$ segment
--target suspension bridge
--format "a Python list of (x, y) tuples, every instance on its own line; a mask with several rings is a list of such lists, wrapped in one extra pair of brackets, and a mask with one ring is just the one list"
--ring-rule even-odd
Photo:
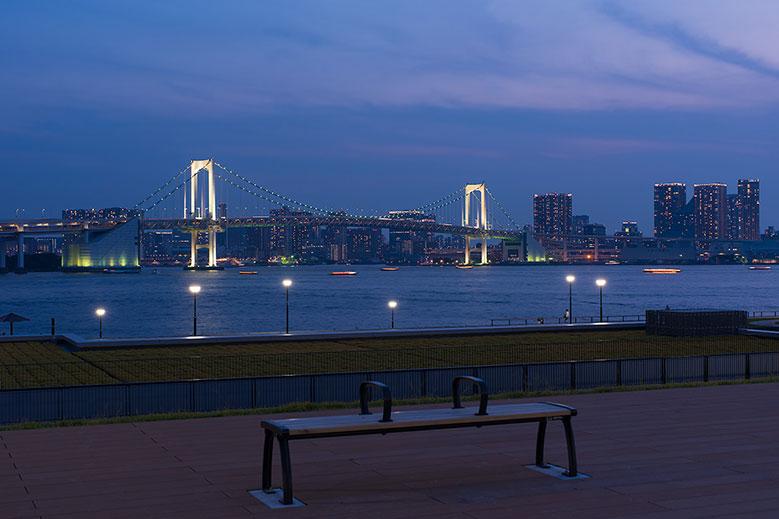
[[(192, 234), (190, 268), (213, 268), (217, 266), (216, 247), (216, 234), (230, 227), (267, 227), (292, 225), (364, 227), (456, 235), (465, 237), (464, 264), (471, 264), (470, 243), (472, 239), (481, 240), (481, 264), (487, 264), (487, 239), (520, 239), (523, 234), (505, 207), (497, 201), (485, 183), (470, 184), (437, 200), (403, 211), (389, 211), (383, 214), (355, 214), (348, 211), (323, 208), (309, 204), (270, 189), (212, 159), (193, 161), (138, 203), (134, 208), (144, 213), (143, 229), (156, 230), (175, 229), (188, 231)], [(229, 216), (225, 214), (227, 205), (219, 195), (219, 184), (270, 206), (287, 208), (287, 211), (269, 211), (268, 215)], [(198, 265), (198, 248), (208, 249), (208, 261), (206, 265)], [(443, 210), (451, 208), (459, 213), (456, 221)], [(177, 208), (161, 207), (173, 200)], [(497, 219), (490, 213), (499, 213), (503, 218)], [(408, 214), (418, 214), (420, 218), (410, 218)], [(230, 204), (231, 208), (236, 206), (240, 208), (243, 204)], [(201, 235), (207, 235), (207, 240), (200, 240)], [(220, 214), (220, 206), (225, 208), (224, 214)], [(496, 220), (505, 225), (496, 226)]]
[[(444, 234), (465, 237), (463, 264), (471, 264), (471, 240), (481, 241), (480, 264), (487, 264), (487, 239), (515, 240), (524, 238), (524, 233), (504, 206), (497, 200), (484, 182), (468, 184), (445, 196), (409, 209), (378, 214), (319, 207), (275, 191), (213, 159), (192, 161), (133, 206), (132, 213), (140, 216), (142, 230), (176, 230), (191, 233), (189, 268), (196, 269), (217, 268), (217, 234), (234, 227), (329, 226), (378, 228), (393, 231), (413, 231), (432, 234)], [(25, 236), (53, 236), (58, 233), (67, 234), (114, 225), (110, 223), (49, 221), (10, 222), (0, 223), (0, 246), (5, 250), (5, 239), (14, 237), (21, 246)], [(201, 265), (198, 253), (200, 249), (207, 249), (207, 260)]]

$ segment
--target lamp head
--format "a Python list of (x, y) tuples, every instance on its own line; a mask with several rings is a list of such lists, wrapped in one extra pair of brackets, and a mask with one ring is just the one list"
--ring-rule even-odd
[(604, 287), (607, 283), (607, 281), (606, 280), (601, 278), (596, 280), (596, 285), (599, 287)]
[(101, 317), (102, 317), (106, 314), (106, 310), (103, 308), (97, 308), (95, 312), (96, 316)]
[(398, 304), (397, 301), (393, 300), (392, 300), (388, 302), (388, 306), (390, 309), (394, 309), (397, 308)]
[(566, 282), (571, 283), (573, 283), (575, 280), (576, 279), (574, 275), (567, 275), (565, 279), (566, 279)]
[(282, 281), (282, 285), (286, 288), (290, 287), (292, 284), (292, 280), (290, 279), (285, 279)]
[(201, 286), (199, 285), (193, 285), (189, 286), (189, 291), (193, 294), (197, 294), (201, 292)]

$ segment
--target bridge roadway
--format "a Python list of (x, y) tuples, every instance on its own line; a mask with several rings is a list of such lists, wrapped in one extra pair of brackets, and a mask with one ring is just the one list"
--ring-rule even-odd
[[(391, 230), (404, 230), (459, 235), (480, 236), (497, 239), (520, 239), (523, 235), (522, 231), (499, 230), (491, 229), (485, 231), (471, 227), (453, 225), (442, 223), (396, 218), (374, 217), (357, 217), (345, 215), (307, 215), (303, 216), (268, 216), (224, 218), (217, 221), (222, 227), (263, 227), (293, 225), (305, 225), (318, 226), (335, 225), (340, 226), (385, 228)], [(210, 224), (207, 220), (164, 219), (144, 219), (143, 227), (147, 230), (188, 229), (198, 228), (207, 229)]]
[[(501, 239), (520, 239), (523, 235), (522, 231), (490, 229), (485, 231), (480, 229), (443, 223), (398, 218), (378, 217), (359, 217), (344, 215), (305, 215), (291, 216), (265, 216), (224, 218), (211, 222), (206, 220), (168, 219), (142, 219), (142, 225), (145, 230), (200, 229), (206, 230), (215, 223), (222, 227), (264, 227), (294, 225), (324, 226), (329, 225), (385, 228), (391, 230), (404, 230), (459, 235), (464, 235)], [(27, 236), (46, 237), (79, 232), (89, 229), (96, 230), (111, 228), (116, 223), (72, 222), (65, 222), (58, 220), (45, 220), (47, 221), (0, 222), (0, 237), (11, 238), (23, 234)]]

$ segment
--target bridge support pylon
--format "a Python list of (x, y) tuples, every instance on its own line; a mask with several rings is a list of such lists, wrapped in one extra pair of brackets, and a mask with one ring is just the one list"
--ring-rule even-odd
[[(479, 203), (479, 213), (476, 217), (476, 224), (474, 228), (482, 231), (472, 237), (481, 238), (481, 265), (488, 265), (487, 244), (487, 234), (488, 226), (486, 198), (486, 183), (480, 184), (467, 184), (465, 187), (465, 204), (462, 222), (464, 227), (471, 227), (471, 196), (473, 192), (478, 192), (480, 196)], [(471, 246), (470, 248), (471, 235), (465, 235), (465, 251), (464, 264), (468, 265), (472, 264), (471, 257)]]
[[(184, 210), (184, 215), (187, 222), (187, 229), (191, 234), (190, 262), (187, 268), (193, 270), (211, 270), (222, 269), (217, 265), (216, 233), (223, 230), (221, 225), (216, 216), (217, 207), (213, 158), (204, 160), (193, 160), (190, 167), (191, 175), (189, 180), (190, 184), (189, 193), (185, 189)], [(198, 265), (198, 250), (202, 248), (208, 249), (208, 262), (205, 266)], [(199, 244), (200, 233), (207, 234), (207, 243)], [(199, 178), (204, 173), (208, 174), (205, 182), (200, 183)]]
[(26, 273), (25, 262), (24, 239), (24, 235), (21, 231), (17, 235), (17, 256), (16, 273)]

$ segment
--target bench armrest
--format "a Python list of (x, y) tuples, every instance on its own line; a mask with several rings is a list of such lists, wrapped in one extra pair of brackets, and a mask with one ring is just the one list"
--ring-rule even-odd
[(368, 397), (371, 386), (382, 390), (383, 406), (383, 414), (380, 422), (392, 422), (391, 415), (392, 399), (390, 390), (387, 385), (377, 381), (365, 381), (360, 384), (359, 390), (360, 398), (360, 415), (368, 415), (372, 414), (369, 409), (368, 404)]
[(474, 384), (478, 389), (480, 397), (479, 409), (476, 415), (479, 416), (487, 415), (488, 394), (486, 384), (483, 379), (471, 376), (455, 376), (452, 383), (453, 407), (455, 409), (462, 408), (460, 392), (460, 385), (462, 381), (468, 381)]

